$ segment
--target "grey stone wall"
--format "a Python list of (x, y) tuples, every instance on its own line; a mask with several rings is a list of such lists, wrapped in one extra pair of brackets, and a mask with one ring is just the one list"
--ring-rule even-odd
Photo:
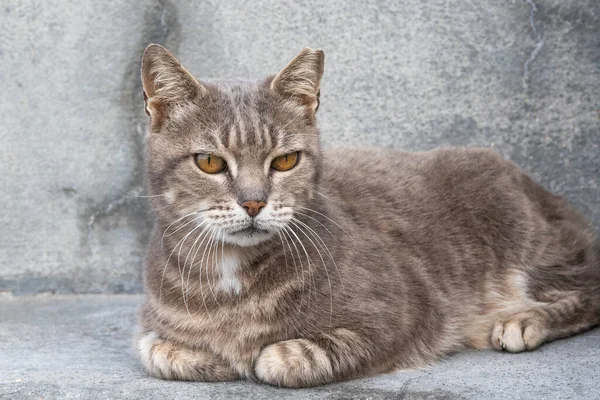
[(306, 44), (326, 51), (326, 70), (322, 90), (320, 117), (324, 144), (383, 145), (423, 150), (444, 145), (489, 146), (518, 163), (552, 191), (565, 195), (600, 227), (600, 3), (596, 0), (497, 0), (279, 1), (158, 1), (154, 0), (97, 2), (7, 0), (0, 5), (0, 290), (19, 294), (43, 292), (138, 292), (141, 288), (141, 261), (151, 223), (142, 194), (142, 160), (145, 126), (138, 67), (143, 48), (152, 41), (169, 47), (196, 76), (260, 78), (277, 71)]

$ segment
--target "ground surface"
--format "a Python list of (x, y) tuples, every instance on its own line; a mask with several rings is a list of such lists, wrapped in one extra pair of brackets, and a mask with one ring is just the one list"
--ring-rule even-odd
[(600, 369), (600, 330), (546, 345), (534, 352), (514, 355), (489, 351), (471, 351), (450, 357), (428, 370), (405, 372), (306, 390), (281, 389), (245, 382), (214, 384), (161, 381), (144, 375), (131, 349), (131, 337), (134, 328), (136, 309), (141, 300), (140, 296), (112, 295), (12, 297), (7, 295), (0, 298), (0, 399), (192, 399), (322, 399), (501, 399), (600, 399), (599, 373)]

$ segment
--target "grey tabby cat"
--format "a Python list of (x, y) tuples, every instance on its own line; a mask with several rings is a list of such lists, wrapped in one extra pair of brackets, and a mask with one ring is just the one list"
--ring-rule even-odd
[(585, 331), (600, 322), (600, 244), (591, 226), (566, 201), (544, 190), (513, 164), (488, 150), (452, 148), (412, 153), (389, 149), (340, 149), (321, 151), (316, 118), (324, 60), (323, 51), (306, 48), (277, 75), (261, 81), (197, 81), (165, 48), (153, 44), (146, 49), (142, 64), (143, 87), (150, 124), (146, 160), (147, 182), (156, 221), (145, 265), (146, 298), (140, 314), (140, 331), (135, 343), (145, 369), (153, 376), (165, 379), (212, 381), (249, 379), (284, 387), (306, 387), (427, 365), (447, 354), (469, 347), (517, 352), (532, 350), (546, 342)]

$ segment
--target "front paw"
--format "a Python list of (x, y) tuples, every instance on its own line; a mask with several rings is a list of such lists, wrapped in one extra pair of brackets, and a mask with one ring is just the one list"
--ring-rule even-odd
[(314, 386), (332, 382), (333, 378), (332, 363), (326, 351), (308, 339), (295, 339), (279, 342), (265, 347), (259, 355), (255, 364), (255, 375), (262, 381), (271, 385), (295, 388)]
[(141, 335), (138, 340), (138, 349), (141, 361), (150, 375), (158, 378), (170, 380), (207, 381), (227, 381), (239, 378), (236, 372), (221, 359), (205, 351), (189, 348), (173, 342), (161, 339), (155, 332), (151, 331)]

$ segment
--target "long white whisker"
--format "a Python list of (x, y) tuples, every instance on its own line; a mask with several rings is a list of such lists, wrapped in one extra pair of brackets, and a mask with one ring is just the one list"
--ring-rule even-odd
[[(170, 233), (166, 234), (166, 230), (165, 233), (163, 235), (163, 240), (164, 238), (164, 237), (168, 237), (173, 235), (182, 229), (186, 226), (196, 221), (202, 217), (200, 216), (197, 217), (185, 223), (181, 226), (177, 228), (177, 229)], [(198, 214), (202, 211), (198, 211), (194, 213), (197, 214)]]
[(337, 237), (322, 223), (317, 219), (307, 214), (296, 210), (295, 213), (307, 218), (313, 220), (323, 227), (336, 241), (339, 241)]
[[(294, 238), (290, 232), (291, 229), (292, 228), (286, 225), (283, 232), (289, 239), (289, 240), (293, 246), (296, 253), (298, 260), (299, 265), (300, 263), (300, 269), (302, 280), (302, 284), (301, 305), (304, 298), (304, 294), (306, 283), (305, 275), (306, 275), (303, 262), (300, 253), (299, 249)], [(309, 282), (309, 289), (307, 305), (310, 301), (311, 282)], [(308, 268), (309, 278), (312, 278), (312, 272), (309, 265), (306, 267)]]
[[(286, 252), (285, 245), (283, 241), (282, 235), (280, 230), (277, 230), (277, 233), (279, 237), (283, 252), (285, 264), (285, 268), (287, 272), (288, 269), (288, 261)], [(297, 274), (297, 271), (296, 272)]]
[[(179, 249), (177, 258), (177, 262), (178, 268), (181, 278), (181, 285), (182, 299), (187, 310), (187, 304), (184, 285), (185, 281), (184, 275), (185, 269), (185, 262), (183, 266), (183, 270), (180, 262), (181, 258), (181, 253), (184, 244), (188, 237), (196, 230), (201, 228), (203, 224), (207, 222), (207, 219), (196, 226), (182, 239)], [(188, 254), (189, 256), (189, 251)]]
[[(194, 248), (197, 242), (202, 238), (202, 240), (198, 246), (192, 257), (190, 264), (190, 269), (188, 270), (187, 285), (189, 285), (189, 282), (192, 268), (191, 267), (193, 267), (195, 258), (198, 253), (202, 247), (203, 244), (208, 237), (211, 232), (212, 232), (212, 228), (210, 224), (206, 226), (205, 227), (196, 240), (192, 246), (192, 248)], [(189, 256), (189, 252), (187, 257), (185, 261), (184, 262), (184, 269)]]
[(322, 193), (315, 189), (313, 189), (314, 191), (315, 192), (326, 199), (331, 200), (330, 198)]
[(332, 283), (328, 271), (327, 266), (321, 253), (321, 252), (315, 243), (306, 232), (302, 228), (298, 223), (296, 219), (292, 219), (291, 221), (300, 231), (311, 243), (317, 252), (321, 260), (328, 281), (328, 285), (330, 294), (330, 330), (332, 326), (333, 304), (333, 300)]
[[(215, 299), (214, 293), (212, 289), (209, 277), (208, 265), (210, 264), (210, 254), (212, 250), (212, 244), (214, 239), (217, 232), (217, 228), (213, 228), (209, 240), (207, 243), (202, 256), (201, 263), (205, 270), (207, 283), (209, 290), (212, 294), (213, 299)], [(202, 269), (200, 269), (200, 280), (202, 280)], [(205, 255), (209, 255), (206, 260), (206, 264), (204, 263)]]
[(163, 233), (162, 237), (161, 238), (161, 248), (165, 249), (164, 248), (164, 240), (166, 233), (170, 228), (171, 226), (185, 218), (193, 215), (199, 213), (197, 212), (193, 212), (191, 213), (186, 215), (174, 221), (169, 225), (167, 227)]
[(162, 296), (162, 291), (164, 280), (165, 275), (167, 267), (173, 254), (177, 249), (193, 231), (198, 227), (200, 226), (198, 226), (194, 228), (179, 241), (174, 247), (168, 257), (163, 268), (163, 269), (159, 291), (159, 305), (160, 307)]
[(121, 189), (122, 192), (127, 195), (132, 197), (141, 198), (147, 198), (162, 197), (167, 195), (168, 193), (169, 192), (165, 193), (156, 195), (140, 195), (126, 191)]
[(319, 212), (310, 208), (306, 207), (298, 207), (300, 208), (309, 211), (313, 212), (322, 216), (325, 218), (326, 218), (333, 223), (348, 235), (348, 236), (354, 243), (354, 238), (340, 225), (335, 221), (326, 215)]
[[(222, 236), (222, 232), (221, 228), (217, 228), (218, 232), (216, 237), (214, 250), (213, 255), (214, 262), (213, 263), (213, 274), (216, 270), (219, 275), (220, 279), (222, 279), (222, 270), (218, 268), (218, 256), (219, 242), (223, 243)], [(226, 317), (226, 318), (230, 319), (230, 317), (226, 311), (223, 308), (216, 297), (214, 299), (217, 305)], [(223, 255), (222, 253), (221, 266), (223, 262)]]
[[(314, 280), (314, 276), (313, 271), (311, 267), (312, 261), (308, 254), (304, 245), (298, 236), (294, 231), (293, 229), (289, 228), (288, 227), (288, 232), (292, 233), (302, 248), (307, 260), (308, 267), (312, 282), (311, 281), (311, 286), (314, 285), (315, 293), (315, 300), (317, 295), (316, 291), (317, 289), (316, 284)], [(311, 288), (309, 285), (309, 301), (310, 299)]]
[[(218, 245), (217, 238), (221, 231), (219, 228), (215, 228), (207, 244), (201, 260), (202, 265), (204, 265), (208, 287), (213, 299), (216, 304), (226, 317), (229, 317), (222, 307), (218, 301), (217, 297), (213, 289), (213, 285), (210, 280), (209, 269), (209, 265), (212, 265), (212, 271), (214, 274), (216, 259), (216, 254), (215, 250)], [(207, 255), (206, 266), (204, 263), (204, 259), (205, 254)], [(208, 250), (208, 253), (205, 252)], [(200, 277), (201, 280), (201, 274)]]
[[(207, 238), (209, 237), (213, 230), (212, 226), (210, 224), (206, 226), (206, 233), (195, 251), (191, 261), (190, 268), (188, 272), (188, 288), (189, 286), (189, 282), (191, 273), (196, 257), (203, 245)], [(205, 299), (203, 291), (203, 284), (200, 277), (199, 282), (200, 294), (205, 309), (209, 318), (212, 323), (212, 317), (207, 305)], [(199, 273), (201, 278), (202, 264), (202, 259), (199, 265)], [(206, 252), (206, 247), (204, 247), (204, 248)], [(202, 235), (205, 231), (203, 230)]]
[(347, 294), (339, 268), (331, 252), (325, 242), (316, 231), (307, 224), (299, 220), (300, 219), (293, 218), (295, 221), (305, 227), (315, 238), (322, 248), (326, 253), (328, 257), (332, 262), (336, 270), (340, 283), (344, 291), (345, 297)]
[[(293, 122), (298, 120), (303, 117), (301, 116), (303, 115), (296, 115), (285, 123), (282, 127), (277, 129), (276, 135), (278, 135), (282, 134), (284, 130), (287, 126)], [(312, 135), (315, 136), (317, 135)]]
[[(198, 235), (198, 236), (192, 245), (184, 261), (182, 275), (182, 283), (183, 298), (184, 304), (189, 315), (191, 316), (189, 309), (188, 301), (189, 297), (189, 283), (191, 272), (193, 268), (193, 262), (189, 265), (186, 284), (184, 285), (184, 278), (186, 266), (190, 255), (193, 251), (198, 242), (204, 235), (207, 232), (209, 225), (206, 225)], [(208, 220), (204, 220), (200, 225), (202, 225), (208, 222)], [(185, 290), (183, 290), (184, 286)]]
[[(290, 251), (294, 265), (295, 270), (298, 275), (298, 270), (296, 264), (296, 260), (290, 244), (290, 240), (294, 246), (294, 248), (298, 257), (298, 260), (300, 264), (300, 273), (302, 281), (302, 289), (300, 303), (300, 309), (302, 308), (305, 286), (305, 277), (304, 270), (301, 259), (299, 251), (291, 236), (287, 231), (288, 228), (285, 226), (283, 226), (281, 231)], [(287, 240), (289, 236), (289, 241)]]

